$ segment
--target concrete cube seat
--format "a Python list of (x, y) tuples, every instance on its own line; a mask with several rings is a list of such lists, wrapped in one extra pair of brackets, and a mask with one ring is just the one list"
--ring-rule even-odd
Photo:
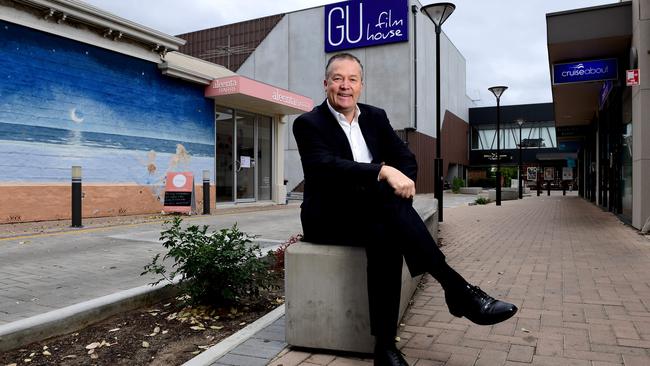
[[(367, 290), (366, 255), (364, 248), (358, 247), (313, 244), (306, 242), (299, 242), (288, 247), (285, 256), (285, 298), (286, 342), (292, 346), (368, 353), (373, 351), (374, 338), (370, 333), (370, 325)], [(437, 240), (438, 223), (437, 214), (437, 201), (431, 198), (415, 197), (414, 206), (426, 224), (433, 236)], [(400, 318), (404, 313), (421, 277), (412, 278), (404, 262), (402, 270), (402, 284), (400, 308)]]
[[(501, 191), (501, 199), (502, 201), (509, 200), (517, 200), (518, 198), (518, 189), (516, 188), (510, 188), (504, 187)], [(488, 197), (491, 201), (495, 201), (496, 199), (496, 189), (492, 189), (488, 191)]]
[(461, 187), (459, 193), (464, 194), (471, 194), (476, 195), (480, 193), (484, 189), (481, 187)]

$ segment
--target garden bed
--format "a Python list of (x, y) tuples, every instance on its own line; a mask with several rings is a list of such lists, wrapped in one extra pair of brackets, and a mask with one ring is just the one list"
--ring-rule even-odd
[(144, 365), (180, 365), (227, 337), (266, 314), (284, 302), (283, 278), (276, 278), (276, 288), (263, 294), (256, 302), (245, 302), (237, 307), (225, 307), (215, 308), (187, 305), (185, 297), (172, 298), (147, 307), (137, 309), (117, 315), (73, 333), (44, 340), (5, 353), (0, 356), (0, 365), (29, 365), (40, 366), (61, 365), (65, 366), (100, 365), (127, 365), (131, 366)]

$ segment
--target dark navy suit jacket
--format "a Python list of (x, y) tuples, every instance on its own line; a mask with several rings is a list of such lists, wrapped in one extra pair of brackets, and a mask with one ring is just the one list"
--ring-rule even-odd
[[(305, 181), (301, 217), (305, 241), (333, 244), (350, 244), (358, 238), (358, 234), (373, 228), (373, 200), (381, 190), (391, 189), (385, 182), (378, 182), (378, 176), (382, 163), (396, 168), (415, 181), (417, 174), (417, 164), (413, 154), (393, 130), (384, 110), (366, 104), (358, 104), (361, 113), (358, 120), (361, 131), (373, 158), (372, 163), (360, 163), (354, 161), (349, 143), (343, 130), (325, 102), (297, 118), (294, 123), (293, 130), (301, 158)], [(345, 243), (350, 238), (350, 243)]]

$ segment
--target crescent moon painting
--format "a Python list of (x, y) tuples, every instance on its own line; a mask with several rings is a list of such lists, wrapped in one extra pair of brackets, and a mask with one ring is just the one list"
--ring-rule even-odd
[(72, 108), (70, 111), (70, 118), (73, 122), (78, 123), (78, 124), (83, 122), (84, 120), (84, 118), (77, 113), (77, 109), (76, 108)]

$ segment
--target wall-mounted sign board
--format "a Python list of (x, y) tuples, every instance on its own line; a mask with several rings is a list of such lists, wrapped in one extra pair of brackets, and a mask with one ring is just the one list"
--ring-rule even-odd
[(408, 28), (409, 8), (408, 1), (404, 0), (351, 0), (324, 6), (325, 26), (324, 34), (325, 42), (325, 53), (333, 52), (348, 49), (358, 48), (390, 43), (408, 41)]

